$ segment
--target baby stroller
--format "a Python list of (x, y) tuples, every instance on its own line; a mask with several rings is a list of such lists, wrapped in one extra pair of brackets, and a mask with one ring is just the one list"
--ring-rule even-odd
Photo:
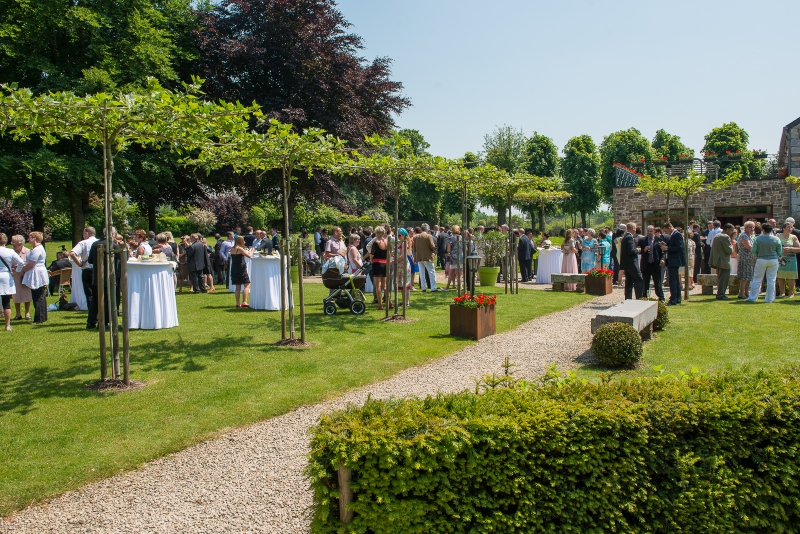
[(322, 271), (322, 280), (325, 287), (331, 290), (329, 295), (323, 301), (324, 313), (329, 316), (335, 315), (338, 307), (344, 309), (349, 308), (353, 315), (362, 315), (366, 309), (364, 295), (361, 290), (366, 282), (365, 265), (353, 274), (346, 274), (346, 262), (343, 257), (337, 256), (327, 261), (324, 265)]

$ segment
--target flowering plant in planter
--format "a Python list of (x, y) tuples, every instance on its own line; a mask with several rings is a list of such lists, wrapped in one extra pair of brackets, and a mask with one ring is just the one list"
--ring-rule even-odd
[(602, 277), (609, 278), (613, 276), (613, 271), (608, 269), (599, 269), (595, 268), (590, 270), (585, 274), (589, 277)]
[(496, 305), (496, 294), (491, 296), (484, 294), (480, 294), (473, 297), (469, 294), (465, 294), (460, 297), (454, 297), (453, 300), (455, 305), (471, 308), (478, 308), (492, 306)]
[(762, 158), (762, 159), (767, 157), (767, 153), (765, 150), (759, 149), (754, 149), (752, 152), (753, 156), (757, 158)]
[(717, 157), (717, 153), (715, 152), (705, 152), (704, 154), (704, 158), (708, 159), (709, 158), (715, 158)]

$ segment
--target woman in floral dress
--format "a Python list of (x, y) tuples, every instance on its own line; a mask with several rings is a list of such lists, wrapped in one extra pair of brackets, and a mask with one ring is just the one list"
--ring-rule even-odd
[(751, 221), (744, 223), (743, 229), (737, 241), (738, 259), (738, 277), (740, 281), (740, 289), (738, 299), (746, 299), (749, 294), (749, 285), (753, 277), (755, 260), (752, 251), (755, 224)]

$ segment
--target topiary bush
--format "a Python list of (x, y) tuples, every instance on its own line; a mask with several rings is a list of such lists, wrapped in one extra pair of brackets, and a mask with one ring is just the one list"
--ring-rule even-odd
[(600, 363), (609, 367), (629, 366), (640, 360), (642, 355), (643, 347), (639, 333), (630, 325), (618, 322), (604, 324), (595, 332), (591, 347), (593, 353)]
[(658, 301), (658, 312), (657, 317), (653, 324), (653, 328), (658, 331), (663, 330), (669, 323), (669, 318), (668, 309), (665, 303), (656, 298), (648, 298), (644, 297), (639, 300)]
[[(777, 371), (730, 370), (714, 376), (687, 376), (683, 379), (644, 378), (600, 383), (572, 379), (519, 389), (492, 389), (481, 395), (465, 392), (420, 399), (368, 401), (362, 406), (322, 415), (312, 434), (307, 474), (314, 494), (312, 532), (460, 534), (471, 532), (515, 533), (519, 532), (724, 533), (796, 532), (800, 521), (800, 409), (800, 367), (790, 367)], [(352, 472), (352, 522), (345, 524), (339, 520), (339, 463)]]

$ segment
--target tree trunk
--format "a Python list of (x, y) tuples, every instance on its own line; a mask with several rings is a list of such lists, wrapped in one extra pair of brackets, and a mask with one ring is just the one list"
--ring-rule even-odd
[(150, 231), (157, 232), (157, 208), (155, 199), (153, 197), (149, 197), (147, 201), (147, 206), (148, 226)]
[(685, 259), (685, 277), (684, 300), (689, 300), (689, 293), (690, 283), (689, 276), (693, 275), (693, 273), (689, 273), (689, 248), (687, 244), (688, 236), (688, 226), (689, 222), (688, 207), (688, 197), (684, 197), (684, 221), (685, 225), (684, 232), (684, 246), (686, 258)]
[[(70, 208), (71, 230), (73, 246), (83, 239), (82, 234), (86, 224), (86, 214), (90, 208), (89, 203), (89, 190), (85, 189), (82, 191), (77, 192), (73, 190), (69, 190)], [(98, 234), (100, 234), (99, 229), (96, 229)]]
[(666, 198), (666, 212), (665, 214), (666, 222), (670, 222), (670, 201), (671, 195), (667, 193)]
[(496, 206), (494, 207), (497, 212), (497, 225), (498, 227), (504, 225), (502, 224), (507, 224), (505, 209), (505, 206)]
[(35, 206), (31, 203), (31, 211), (33, 223), (33, 229), (40, 232), (44, 233), (44, 219), (43, 206), (39, 205)]
[(545, 209), (545, 205), (543, 204), (541, 205), (540, 216), (540, 228), (542, 233), (546, 232), (546, 228)]
[(581, 216), (582, 228), (587, 228), (587, 216), (586, 212), (581, 211)]

